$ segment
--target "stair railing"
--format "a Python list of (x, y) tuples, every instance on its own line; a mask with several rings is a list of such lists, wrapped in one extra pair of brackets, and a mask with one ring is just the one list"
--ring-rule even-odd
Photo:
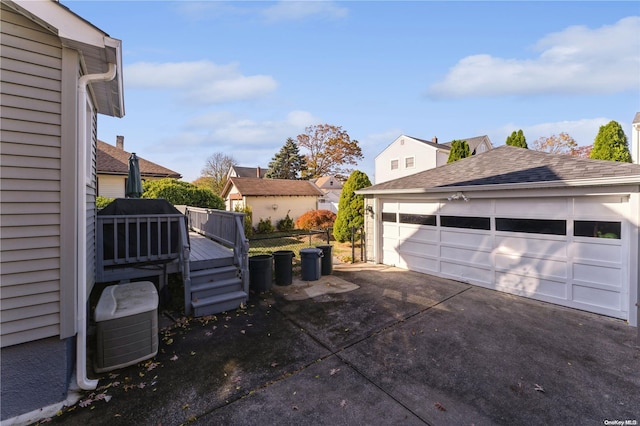
[(240, 270), (245, 293), (249, 293), (249, 266), (248, 262), (249, 242), (245, 235), (244, 228), (244, 220), (245, 214), (241, 212), (232, 212), (220, 210), (200, 208), (187, 206), (185, 209), (185, 214), (188, 219), (190, 229), (203, 235), (233, 250), (234, 263)]

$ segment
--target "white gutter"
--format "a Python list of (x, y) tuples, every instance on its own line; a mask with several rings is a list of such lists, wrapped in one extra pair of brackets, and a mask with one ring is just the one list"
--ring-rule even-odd
[(109, 63), (109, 69), (106, 73), (83, 75), (78, 82), (78, 112), (77, 141), (78, 145), (77, 164), (77, 177), (76, 198), (78, 207), (77, 252), (78, 260), (77, 265), (77, 318), (76, 365), (76, 378), (78, 386), (84, 390), (92, 390), (97, 387), (98, 381), (89, 379), (86, 374), (87, 313), (87, 287), (86, 282), (87, 270), (86, 265), (87, 245), (86, 224), (87, 216), (86, 212), (87, 160), (87, 144), (92, 141), (88, 140), (87, 114), (88, 86), (91, 82), (110, 81), (116, 77), (116, 64)]

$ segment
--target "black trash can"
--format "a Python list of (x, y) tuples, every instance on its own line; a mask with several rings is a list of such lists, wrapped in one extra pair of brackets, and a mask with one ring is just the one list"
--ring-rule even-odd
[(332, 245), (319, 245), (315, 247), (321, 250), (323, 254), (321, 262), (321, 275), (332, 275)]
[(274, 262), (275, 282), (276, 285), (284, 286), (292, 284), (292, 260), (295, 255), (294, 251), (286, 250), (280, 250), (273, 253)]
[(256, 255), (249, 258), (250, 289), (257, 292), (262, 292), (270, 290), (272, 286), (273, 255)]
[(322, 250), (313, 248), (300, 249), (301, 265), (301, 273), (303, 281), (312, 281), (319, 280), (321, 275), (321, 266)]

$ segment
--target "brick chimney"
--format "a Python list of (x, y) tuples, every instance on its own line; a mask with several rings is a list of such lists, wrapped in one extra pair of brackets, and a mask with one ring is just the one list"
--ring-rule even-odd
[(116, 147), (121, 150), (124, 150), (124, 136), (116, 136)]
[(258, 166), (256, 170), (256, 171), (257, 176), (255, 177), (260, 178), (261, 176), (261, 170), (259, 166)]
[(433, 144), (434, 143), (438, 143), (438, 139), (435, 135), (432, 139)]

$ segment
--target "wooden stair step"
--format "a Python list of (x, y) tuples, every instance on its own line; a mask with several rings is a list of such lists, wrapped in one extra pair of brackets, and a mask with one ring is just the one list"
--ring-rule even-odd
[(238, 278), (230, 278), (221, 280), (196, 283), (191, 285), (191, 299), (194, 300), (205, 298), (217, 295), (242, 290), (242, 280)]
[(235, 266), (223, 266), (223, 267), (203, 269), (197, 270), (192, 270), (190, 274), (192, 281), (206, 281), (209, 276), (212, 279), (220, 279), (236, 277), (239, 275), (239, 269)]
[(191, 302), (195, 317), (211, 315), (236, 309), (247, 300), (247, 294), (242, 291), (235, 291), (199, 299)]

